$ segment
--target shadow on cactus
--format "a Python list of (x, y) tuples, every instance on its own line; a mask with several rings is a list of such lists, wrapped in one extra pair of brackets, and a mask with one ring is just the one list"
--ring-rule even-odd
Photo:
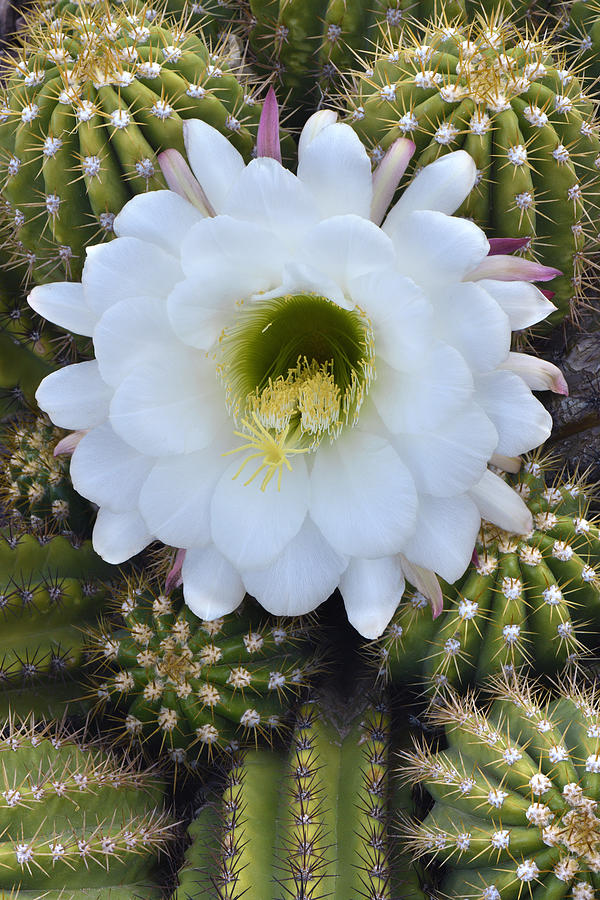
[(2, 636), (0, 650), (0, 688), (23, 685), (30, 689), (39, 678), (62, 678), (80, 668), (86, 658), (84, 628), (97, 620), (106, 595), (102, 580), (110, 578), (113, 569), (95, 554), (89, 541), (75, 547), (65, 536), (47, 536), (43, 533), (13, 532), (6, 528), (0, 530), (0, 628)]
[(228, 40), (211, 48), (203, 39), (200, 31), (134, 2), (116, 7), (82, 2), (37, 9), (28, 14), (18, 55), (5, 61), (5, 93), (0, 118), (0, 133), (2, 198), (7, 202), (6, 242), (16, 264), (25, 262), (35, 282), (67, 278), (80, 279), (86, 246), (111, 238), (114, 217), (134, 194), (166, 187), (157, 160), (157, 153), (168, 147), (183, 151), (182, 120), (199, 117), (220, 130), (248, 160), (254, 147), (261, 106), (255, 99), (253, 88), (237, 79), (233, 71), (240, 65), (239, 44)]
[(380, 643), (370, 647), (381, 673), (400, 679), (423, 678), (429, 693), (436, 695), (451, 686), (462, 688), (489, 675), (531, 665), (538, 674), (559, 672), (565, 664), (575, 662), (588, 648), (597, 646), (600, 620), (600, 536), (594, 519), (587, 519), (591, 496), (583, 479), (566, 481), (559, 477), (553, 484), (546, 484), (542, 464), (532, 457), (517, 476), (507, 476), (529, 506), (534, 518), (534, 528), (529, 535), (513, 535), (485, 524), (479, 535), (475, 558), (460, 581), (445, 589), (445, 613), (434, 622), (424, 599), (418, 594), (402, 602)]
[(2, 834), (2, 865), (0, 869), (0, 894), (18, 900), (94, 900), (158, 900), (163, 896), (157, 868), (159, 858), (174, 837), (173, 824), (164, 807), (164, 789), (155, 770), (142, 770), (133, 763), (119, 759), (88, 742), (84, 734), (70, 732), (55, 723), (40, 729), (30, 717), (22, 721), (11, 716), (0, 732), (0, 830)]
[[(579, 68), (583, 69), (588, 77), (596, 81), (600, 75), (600, 3), (596, 0), (576, 0), (576, 2), (564, 3), (561, 9), (560, 24), (569, 57)], [(595, 84), (595, 93), (597, 93), (597, 84)]]
[(268, 897), (291, 897), (379, 900), (426, 900), (419, 882), (418, 867), (399, 851), (390, 828), (394, 810), (408, 814), (412, 807), (410, 790), (396, 791), (391, 781), (389, 760), (391, 737), (390, 717), (384, 703), (366, 700), (363, 693), (343, 702), (328, 693), (300, 707), (288, 753), (258, 750), (236, 753), (222, 793), (212, 795), (188, 830), (190, 843), (173, 900), (264, 900)]
[(74, 490), (70, 479), (68, 458), (62, 455), (54, 456), (54, 449), (66, 432), (54, 427), (45, 416), (19, 418), (0, 430), (0, 500), (15, 526), (30, 527), (35, 530), (41, 529), (46, 533), (73, 533), (82, 538), (90, 535), (94, 508)]
[(538, 30), (519, 30), (493, 13), (466, 27), (441, 17), (424, 34), (405, 30), (400, 43), (383, 34), (377, 50), (363, 58), (364, 69), (357, 71), (338, 101), (377, 164), (397, 137), (411, 138), (417, 147), (407, 178), (443, 154), (463, 148), (476, 161), (480, 179), (456, 214), (472, 219), (491, 237), (527, 239), (525, 254), (564, 273), (547, 284), (558, 309), (547, 321), (555, 324), (575, 309), (581, 299), (591, 257), (597, 248), (594, 221), (598, 213), (600, 144), (593, 103), (583, 92), (590, 87), (565, 66), (564, 53)]
[(195, 766), (200, 758), (242, 743), (255, 744), (259, 739), (270, 741), (281, 728), (295, 697), (321, 667), (316, 649), (307, 639), (312, 629), (305, 618), (282, 619), (269, 618), (249, 599), (236, 612), (211, 622), (200, 620), (184, 605), (180, 588), (167, 597), (143, 578), (126, 582), (113, 599), (118, 621), (108, 621), (90, 637), (97, 668), (93, 681), (98, 710), (107, 709), (116, 720), (115, 733), (121, 738), (142, 746), (152, 757), (163, 756), (176, 764)]
[(525, 896), (540, 900), (595, 900), (600, 868), (600, 820), (596, 814), (600, 795), (600, 698), (596, 689), (568, 681), (555, 693), (538, 690), (523, 677), (508, 676), (494, 683), (491, 703), (483, 708), (470, 696), (462, 698), (457, 695), (432, 712), (434, 722), (445, 728), (447, 750), (437, 751), (425, 744), (402, 756), (401, 772), (408, 783), (422, 782), (435, 804), (423, 822), (405, 826), (405, 833), (415, 854), (444, 863), (440, 896), (454, 900), (514, 900)]

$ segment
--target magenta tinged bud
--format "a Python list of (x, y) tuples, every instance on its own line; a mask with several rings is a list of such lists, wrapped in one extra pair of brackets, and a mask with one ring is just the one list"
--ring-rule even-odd
[(281, 164), (282, 160), (279, 132), (279, 109), (275, 92), (271, 85), (264, 102), (259, 122), (257, 140), (257, 157), (271, 157)]
[(511, 254), (521, 249), (527, 248), (530, 244), (531, 238), (527, 237), (528, 238), (490, 238), (489, 241), (490, 249), (488, 255)]

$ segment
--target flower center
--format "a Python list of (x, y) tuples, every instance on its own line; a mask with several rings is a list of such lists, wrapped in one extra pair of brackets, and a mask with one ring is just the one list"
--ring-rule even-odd
[(232, 323), (220, 338), (218, 372), (225, 386), (228, 410), (242, 429), (235, 433), (247, 442), (235, 451), (253, 451), (241, 465), (237, 475), (251, 459), (262, 460), (259, 467), (246, 483), (252, 481), (259, 471), (267, 470), (261, 485), (263, 490), (277, 471), (280, 486), (283, 466), (291, 470), (288, 454), (314, 451), (325, 434), (333, 441), (344, 426), (355, 424), (363, 401), (374, 376), (374, 353), (372, 329), (366, 316), (360, 310), (346, 311), (322, 296), (299, 294), (243, 305)]

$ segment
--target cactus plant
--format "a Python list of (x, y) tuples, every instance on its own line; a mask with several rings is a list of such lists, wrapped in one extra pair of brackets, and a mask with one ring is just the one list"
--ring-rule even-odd
[(0, 619), (1, 623), (0, 668), (0, 687), (45, 676), (60, 676), (81, 665), (84, 655), (83, 626), (97, 619), (105, 593), (100, 580), (108, 578), (112, 569), (93, 552), (90, 541), (75, 548), (65, 536), (45, 537), (24, 532), (14, 535), (4, 528), (0, 533)]
[(535, 691), (526, 680), (512, 676), (494, 686), (492, 703), (482, 711), (471, 698), (454, 698), (434, 711), (434, 723), (445, 726), (448, 749), (437, 752), (424, 745), (404, 755), (403, 773), (410, 782), (422, 781), (435, 803), (422, 824), (413, 823), (407, 830), (411, 845), (417, 854), (431, 856), (446, 864), (440, 894), (455, 900), (515, 900), (523, 896), (551, 900), (569, 897), (575, 900), (594, 900), (598, 886), (600, 827), (597, 811), (600, 794), (600, 700), (597, 691), (565, 683), (556, 697), (546, 691)]
[(111, 237), (114, 216), (134, 194), (166, 186), (157, 161), (157, 152), (168, 147), (183, 151), (182, 121), (187, 118), (201, 118), (226, 134), (247, 159), (253, 151), (260, 110), (251, 88), (237, 80), (228, 64), (237, 65), (236, 51), (229, 42), (211, 50), (196, 31), (136, 4), (115, 7), (84, 3), (32, 12), (22, 33), (22, 49), (5, 64), (6, 91), (0, 114), (0, 147), (2, 151), (2, 196), (11, 209), (6, 226), (14, 258), (26, 262), (35, 281), (80, 277), (86, 246)]
[(163, 753), (177, 764), (195, 765), (200, 756), (229, 746), (232, 742), (249, 737), (254, 743), (260, 734), (268, 738), (281, 727), (290, 696), (296, 695), (316, 666), (315, 651), (305, 644), (306, 624), (299, 620), (266, 620), (249, 600), (237, 613), (209, 622), (201, 621), (184, 605), (180, 588), (168, 597), (143, 577), (128, 581), (123, 589), (115, 593), (116, 609), (120, 610), (123, 624), (114, 626), (108, 621), (92, 637), (92, 647), (99, 665), (94, 681), (99, 706), (118, 704), (118, 727), (127, 739), (149, 744), (151, 753)]
[(28, 403), (33, 403), (35, 392), (41, 380), (51, 371), (51, 367), (34, 353), (21, 344), (17, 339), (0, 327), (0, 420), (12, 415)]
[(461, 687), (495, 673), (530, 663), (539, 674), (556, 672), (583, 653), (582, 642), (593, 643), (600, 619), (600, 579), (596, 567), (600, 561), (600, 538), (597, 525), (587, 517), (590, 500), (581, 481), (560, 481), (546, 487), (542, 464), (533, 458), (524, 464), (521, 474), (509, 478), (533, 512), (534, 528), (529, 535), (510, 535), (484, 523), (476, 548), (476, 557), (461, 580), (445, 590), (445, 613), (434, 622), (423, 598), (417, 593), (402, 603), (375, 652), (382, 669), (399, 678), (424, 674), (430, 692), (443, 691), (449, 686)]
[(330, 713), (328, 701), (321, 697), (317, 702), (303, 705), (299, 712), (289, 753), (250, 750), (235, 757), (222, 795), (206, 804), (190, 827), (190, 843), (173, 900), (198, 900), (211, 897), (225, 900), (264, 900), (281, 897), (341, 900), (389, 900), (397, 895), (407, 900), (425, 900), (408, 860), (396, 860), (397, 894), (392, 894), (390, 863), (389, 753), (390, 731), (389, 715), (381, 704), (349, 703), (337, 716)]
[[(382, 29), (396, 40), (408, 15), (425, 22), (433, 13), (437, 4), (432, 0), (366, 0), (309, 0), (249, 0), (246, 4), (249, 24), (249, 41), (257, 69), (276, 73), (280, 80), (284, 96), (288, 96), (290, 108), (314, 110), (322, 99), (324, 92), (330, 90), (338, 74), (352, 67), (356, 54), (372, 47)], [(463, 0), (450, 0), (444, 4), (448, 15), (453, 16), (465, 11)]]
[(69, 476), (69, 465), (66, 456), (53, 456), (53, 449), (64, 433), (55, 427), (43, 416), (17, 419), (0, 430), (0, 446), (3, 458), (3, 465), (0, 471), (0, 500), (16, 522), (42, 526), (47, 530), (64, 532), (71, 531), (80, 536), (88, 536), (91, 524), (92, 506), (73, 490)]
[(475, 220), (489, 236), (527, 239), (526, 255), (564, 272), (548, 284), (558, 309), (547, 321), (557, 323), (581, 296), (588, 250), (595, 246), (596, 234), (588, 228), (597, 215), (599, 192), (597, 167), (600, 163), (600, 145), (591, 102), (582, 93), (582, 82), (553, 55), (553, 46), (537, 34), (521, 33), (515, 26), (492, 15), (465, 28), (440, 20), (426, 31), (425, 37), (405, 34), (402, 44), (383, 36), (380, 48), (365, 59), (365, 66), (339, 101), (347, 111), (347, 119), (368, 147), (375, 164), (398, 137), (412, 138), (417, 149), (405, 179), (441, 155), (462, 148), (472, 156), (478, 168), (478, 181), (457, 214)]
[(575, 0), (575, 2), (564, 3), (560, 17), (565, 41), (569, 56), (577, 67), (584, 70), (587, 76), (596, 80), (600, 74), (600, 62), (599, 58), (600, 44), (600, 3), (596, 0)]
[(39, 729), (31, 718), (21, 722), (11, 715), (0, 733), (0, 828), (2, 832), (2, 865), (0, 869), (0, 896), (23, 900), (85, 900), (133, 900), (142, 896), (147, 900), (157, 900), (162, 896), (157, 877), (157, 859), (172, 835), (172, 824), (164, 809), (164, 791), (154, 772), (138, 770), (134, 765), (115, 758), (98, 748), (84, 743), (81, 735), (70, 734), (55, 724)]

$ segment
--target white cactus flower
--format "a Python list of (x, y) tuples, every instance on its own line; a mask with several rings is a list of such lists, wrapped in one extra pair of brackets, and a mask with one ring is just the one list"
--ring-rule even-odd
[(297, 175), (280, 165), (273, 139), (273, 104), (265, 117), (272, 136), (248, 165), (223, 135), (200, 120), (185, 123), (186, 150), (196, 181), (169, 150), (162, 167), (176, 189), (151, 192), (134, 197), (114, 220), (114, 241), (89, 248), (81, 284), (57, 283), (34, 288), (28, 302), (48, 320), (93, 339), (96, 359), (66, 367), (44, 378), (36, 397), (56, 425), (78, 432), (69, 445), (74, 488), (100, 507), (92, 538), (97, 552), (110, 563), (121, 563), (156, 539), (176, 548), (186, 603), (204, 620), (234, 611), (247, 591), (272, 613), (292, 616), (313, 610), (339, 586), (352, 624), (368, 639), (382, 634), (403, 593), (406, 576), (438, 609), (441, 597), (436, 574), (452, 583), (469, 563), (482, 516), (505, 529), (526, 534), (533, 524), (523, 500), (487, 467), (492, 458), (512, 458), (539, 445), (550, 434), (551, 418), (529, 389), (565, 383), (545, 365), (510, 352), (511, 330), (539, 322), (555, 308), (527, 279), (546, 280), (557, 272), (497, 251), (474, 223), (452, 216), (474, 185), (477, 168), (465, 151), (452, 152), (423, 169), (383, 219), (413, 146), (401, 138), (372, 175), (369, 157), (353, 130), (329, 113), (317, 113), (302, 131)]

